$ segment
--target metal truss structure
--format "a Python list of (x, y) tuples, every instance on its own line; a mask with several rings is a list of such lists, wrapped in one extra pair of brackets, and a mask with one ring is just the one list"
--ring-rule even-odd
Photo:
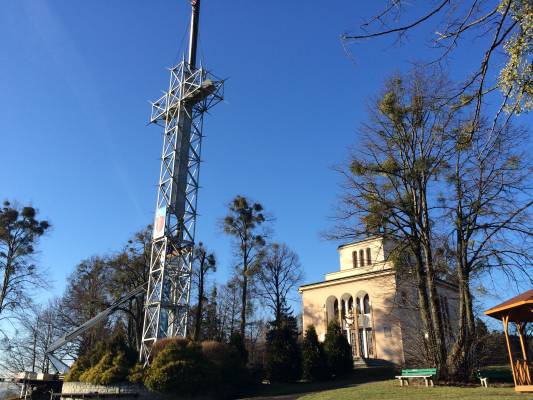
[(182, 61), (176, 66), (170, 69), (170, 82), (168, 91), (152, 105), (151, 122), (164, 127), (164, 135), (162, 157), (152, 244), (149, 278), (145, 306), (145, 311), (140, 358), (148, 365), (150, 356), (153, 345), (158, 340), (165, 337), (186, 336), (193, 261), (201, 153), (203, 119), (206, 112), (223, 99), (223, 80), (217, 78), (201, 67), (194, 68), (194, 56), (192, 62)]

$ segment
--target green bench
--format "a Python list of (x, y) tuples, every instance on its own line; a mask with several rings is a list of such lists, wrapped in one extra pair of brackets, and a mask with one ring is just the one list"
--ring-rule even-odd
[(425, 385), (429, 387), (429, 384), (434, 387), (433, 377), (437, 375), (437, 368), (429, 368), (425, 369), (405, 369), (401, 371), (401, 375), (395, 377), (400, 381), (401, 386), (403, 386), (404, 380), (408, 387), (409, 383), (409, 379), (414, 378), (420, 378), (424, 379)]
[(512, 380), (512, 374), (510, 371), (500, 370), (483, 370), (485, 371), (478, 370), (476, 374), (477, 378), (480, 379), (481, 386), (488, 387), (488, 380), (491, 379), (498, 381), (508, 382)]

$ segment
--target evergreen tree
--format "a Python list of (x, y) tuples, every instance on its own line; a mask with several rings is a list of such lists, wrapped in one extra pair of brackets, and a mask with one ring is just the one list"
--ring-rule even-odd
[(221, 338), (219, 326), (219, 317), (217, 313), (218, 298), (218, 293), (216, 285), (214, 285), (211, 290), (211, 291), (206, 308), (206, 318), (204, 330), (204, 336), (206, 340), (215, 340), (220, 341)]
[(305, 336), (302, 343), (302, 378), (311, 381), (317, 381), (328, 379), (330, 375), (324, 352), (323, 345), (318, 340), (316, 330), (314, 326), (309, 326), (305, 333)]
[(301, 375), (301, 356), (299, 347), (297, 341), (298, 332), (297, 331), (296, 319), (292, 316), (286, 316), (280, 324), (275, 322), (271, 324), (272, 328), (267, 334), (266, 361), (266, 370), (267, 378), (271, 381), (285, 382), (298, 380)]
[(266, 220), (263, 210), (263, 206), (259, 203), (253, 203), (248, 199), (239, 195), (232, 200), (228, 206), (228, 213), (224, 218), (222, 222), (223, 229), (225, 233), (233, 237), (235, 241), (235, 253), (238, 259), (238, 263), (236, 267), (236, 272), (240, 282), (241, 292), (240, 326), (238, 331), (243, 338), (246, 333), (246, 326), (247, 314), (249, 310), (249, 300), (251, 279), (258, 268), (264, 252), (265, 240), (265, 233), (260, 231), (260, 227)]
[(194, 251), (195, 270), (194, 275), (196, 285), (197, 295), (197, 303), (195, 311), (195, 328), (193, 337), (196, 342), (202, 339), (202, 328), (205, 322), (204, 308), (204, 304), (207, 300), (205, 294), (207, 273), (216, 271), (216, 261), (214, 253), (208, 253), (201, 241)]
[(328, 367), (332, 374), (336, 376), (340, 376), (352, 370), (353, 366), (353, 361), (350, 346), (346, 338), (342, 333), (339, 325), (337, 321), (331, 321), (328, 325), (324, 345), (324, 349)]

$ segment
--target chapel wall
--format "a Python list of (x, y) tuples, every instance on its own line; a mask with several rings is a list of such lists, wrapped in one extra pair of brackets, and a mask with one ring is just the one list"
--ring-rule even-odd
[(402, 331), (398, 309), (396, 305), (396, 281), (394, 273), (370, 277), (346, 282), (337, 282), (327, 285), (302, 290), (303, 310), (303, 325), (305, 330), (310, 324), (315, 326), (319, 340), (323, 341), (325, 337), (327, 322), (326, 318), (331, 315), (331, 308), (328, 313), (327, 303), (329, 298), (336, 298), (339, 302), (348, 295), (355, 297), (364, 293), (368, 293), (371, 303), (373, 322), (373, 330), (375, 341), (376, 358), (383, 359), (398, 364), (403, 364), (403, 346)]

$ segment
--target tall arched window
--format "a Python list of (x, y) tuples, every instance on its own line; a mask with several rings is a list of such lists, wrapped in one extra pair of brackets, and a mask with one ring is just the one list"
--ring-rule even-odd
[(359, 252), (360, 264), (362, 268), (365, 264), (364, 257), (364, 250), (361, 249)]
[(372, 249), (368, 248), (366, 250), (366, 263), (367, 265), (371, 265), (372, 263), (371, 250)]
[(353, 251), (352, 254), (352, 258), (353, 268), (356, 268), (358, 266), (357, 261), (357, 251)]
[(356, 303), (358, 315), (357, 322), (357, 337), (358, 343), (357, 348), (358, 352), (357, 357), (370, 358), (375, 356), (375, 348), (373, 326), (371, 307), (369, 296), (365, 291), (359, 291), (356, 295)]
[(332, 321), (338, 321), (339, 319), (339, 304), (338, 299), (334, 296), (330, 296), (326, 299), (325, 308), (326, 315), (325, 324), (327, 329), (327, 324)]
[(363, 308), (364, 314), (370, 314), (370, 303), (368, 294), (364, 296), (363, 303)]

